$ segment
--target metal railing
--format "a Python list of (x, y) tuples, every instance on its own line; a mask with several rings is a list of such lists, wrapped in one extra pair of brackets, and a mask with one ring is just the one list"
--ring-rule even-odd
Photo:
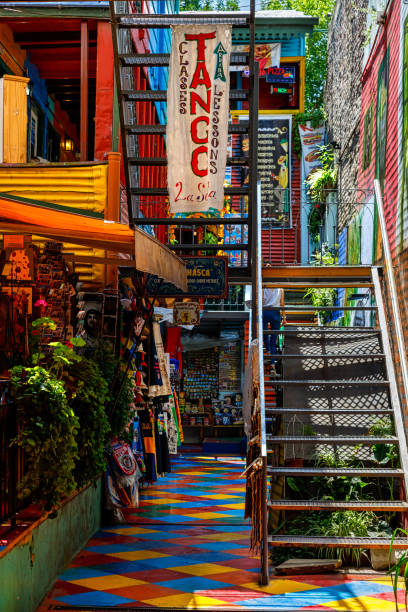
[(17, 416), (14, 404), (6, 400), (5, 387), (5, 382), (0, 382), (0, 523), (10, 521), (10, 526), (14, 527), (16, 523), (16, 514), (19, 508), (18, 496), (17, 492), (18, 488), (18, 484), (22, 476), (23, 459), (21, 450), (12, 443), (17, 433)]

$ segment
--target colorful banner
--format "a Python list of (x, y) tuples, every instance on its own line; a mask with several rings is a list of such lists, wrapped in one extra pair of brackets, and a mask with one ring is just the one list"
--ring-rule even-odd
[(299, 131), (302, 149), (301, 156), (301, 161), (303, 169), (303, 175), (306, 181), (313, 169), (322, 165), (319, 159), (319, 148), (325, 144), (325, 129), (323, 125), (317, 127), (313, 127), (310, 122), (306, 122), (305, 124), (299, 125)]
[(169, 203), (171, 213), (191, 213), (207, 211), (211, 208), (221, 210), (224, 204), (224, 182), (227, 152), (227, 143), (229, 112), (229, 63), (231, 48), (231, 26), (225, 25), (188, 26), (182, 25), (172, 27), (172, 43), (167, 101), (167, 142)]

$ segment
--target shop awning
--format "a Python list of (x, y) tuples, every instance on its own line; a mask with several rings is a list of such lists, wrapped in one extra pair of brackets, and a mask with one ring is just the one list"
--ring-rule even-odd
[(187, 290), (187, 276), (184, 262), (159, 241), (137, 228), (133, 230), (126, 225), (104, 220), (101, 214), (79, 209), (74, 209), (50, 203), (12, 196), (5, 193), (0, 193), (0, 233), (33, 234), (60, 241), (102, 249), (112, 252), (126, 253), (134, 256), (136, 269), (149, 274), (156, 275), (183, 290)]

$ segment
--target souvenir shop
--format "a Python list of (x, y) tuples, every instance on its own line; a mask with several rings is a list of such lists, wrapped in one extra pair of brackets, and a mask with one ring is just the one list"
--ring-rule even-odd
[(163, 334), (166, 351), (170, 356), (171, 378), (173, 386), (177, 393), (185, 444), (201, 444), (203, 451), (211, 451), (216, 440), (235, 440), (239, 449), (243, 438), (242, 393), (244, 358), (244, 327), (243, 323), (230, 328), (204, 321), (206, 313), (202, 312), (202, 318), (199, 326), (176, 326), (167, 325)]
[[(43, 376), (46, 381), (54, 382), (79, 421), (73, 446), (71, 482), (71, 488), (83, 485), (86, 473), (91, 481), (105, 466), (105, 508), (115, 520), (122, 520), (127, 510), (138, 506), (139, 488), (152, 483), (171, 470), (171, 456), (176, 455), (183, 440), (183, 431), (174, 366), (165, 352), (159, 318), (154, 313), (154, 299), (146, 295), (147, 274), (130, 267), (119, 268), (117, 283), (96, 289), (85, 282), (65, 254), (61, 242), (46, 240), (34, 243), (30, 236), (4, 235), (0, 247), (0, 408), (17, 403), (17, 413), (31, 417), (17, 390), (24, 388), (27, 393), (35, 393), (34, 385), (29, 386), (31, 374)], [(28, 475), (32, 466), (29, 447), (25, 450)], [(81, 410), (79, 397), (87, 398), (87, 415)], [(26, 503), (36, 501), (36, 490), (30, 490)], [(86, 470), (77, 462), (75, 447), (80, 461), (86, 463)], [(52, 427), (52, 405), (47, 426)], [(89, 440), (84, 440), (87, 430), (92, 441), (92, 448)]]

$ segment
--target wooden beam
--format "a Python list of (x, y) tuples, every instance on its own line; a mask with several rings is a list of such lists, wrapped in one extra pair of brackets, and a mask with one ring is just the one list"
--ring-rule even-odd
[(84, 20), (81, 23), (81, 59), (80, 80), (81, 84), (80, 88), (81, 92), (80, 111), (80, 157), (81, 161), (88, 161), (88, 22)]
[(287, 266), (263, 267), (262, 274), (264, 280), (273, 279), (304, 279), (343, 278), (351, 281), (353, 278), (360, 279), (366, 278), (371, 279), (371, 266), (361, 266), (347, 265), (345, 266)]

